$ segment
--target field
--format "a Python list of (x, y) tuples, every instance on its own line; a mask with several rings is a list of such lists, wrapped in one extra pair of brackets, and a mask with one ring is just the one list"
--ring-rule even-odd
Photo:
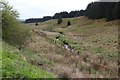
[(10, 45), (4, 42), (2, 42), (2, 46), (3, 44), (1, 52), (2, 54), (2, 76), (3, 80), (5, 78), (18, 78), (16, 79), (23, 78), (27, 78), (25, 79), (32, 78), (54, 78), (55, 76), (55, 75), (45, 71), (46, 70), (41, 70), (40, 68), (36, 66), (31, 64), (32, 63), (29, 63), (28, 59), (26, 59), (27, 57), (23, 55), (23, 53), (27, 55), (28, 56), (27, 52), (28, 53), (30, 54), (28, 55), (33, 54), (32, 52), (27, 50), (19, 51), (17, 48)]
[[(8, 74), (10, 77), (9, 73), (11, 73), (10, 67), (15, 69), (13, 70), (19, 69), (18, 73), (21, 73), (20, 77), (24, 76), (23, 75), (31, 78), (32, 77), (38, 77), (47, 78), (51, 77), (68, 78), (117, 78), (118, 72), (118, 67), (117, 63), (118, 59), (118, 25), (120, 25), (119, 20), (117, 20), (106, 22), (105, 19), (91, 20), (83, 16), (82, 17), (70, 18), (63, 19), (63, 21), (61, 24), (57, 24), (57, 20), (56, 19), (47, 21), (45, 22), (38, 23), (38, 27), (37, 25), (36, 27), (34, 23), (26, 24), (25, 25), (31, 29), (31, 33), (32, 35), (29, 41), (29, 44), (21, 51), (17, 52), (17, 49), (12, 47), (11, 49), (6, 43), (3, 43), (4, 50), (3, 51), (4, 55), (3, 55), (3, 62), (5, 66), (8, 66), (8, 62), (10, 66), (12, 63), (16, 63), (16, 67), (11, 66), (7, 68), (6, 68), (8, 73), (3, 72), (3, 74)], [(70, 26), (67, 26), (67, 21), (70, 20), (71, 24)], [(11, 72), (17, 75), (16, 76), (12, 75), (14, 77), (18, 76), (19, 77), (15, 71)], [(33, 74), (31, 70), (34, 70), (34, 68), (37, 74), (33, 72)], [(24, 72), (25, 68), (27, 68), (27, 72)], [(25, 64), (26, 66), (19, 67)], [(7, 60), (7, 58), (9, 62), (4, 61), (5, 60)], [(33, 66), (30, 69), (29, 66)], [(17, 60), (14, 59), (17, 58)], [(11, 54), (13, 55), (8, 55)], [(44, 75), (39, 75), (42, 74)]]
[[(83, 17), (71, 18), (63, 19), (63, 21), (61, 24), (57, 24), (57, 20), (52, 20), (41, 23), (40, 22), (38, 26), (35, 26), (35, 24), (25, 24), (30, 27), (31, 27), (32, 36), (31, 41), (26, 47), (28, 49), (32, 50), (38, 58), (34, 60), (34, 58), (32, 63), (43, 68), (43, 69), (51, 72), (55, 74), (59, 77), (82, 78), (97, 78), (95, 77), (102, 78), (113, 78), (117, 77), (117, 72), (118, 64), (117, 66), (118, 54), (118, 30), (119, 20), (112, 21), (106, 22), (105, 19), (92, 20), (88, 19), (87, 18), (82, 16)], [(70, 26), (67, 26), (67, 21), (70, 20), (71, 24)], [(51, 61), (49, 62), (41, 62), (41, 58), (43, 58), (42, 60), (47, 59), (44, 61)]]

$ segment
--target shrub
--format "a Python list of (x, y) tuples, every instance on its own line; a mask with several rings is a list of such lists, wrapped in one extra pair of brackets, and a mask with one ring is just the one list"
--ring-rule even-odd
[(71, 24), (71, 22), (69, 20), (67, 23), (67, 26), (70, 26)]
[(38, 26), (38, 23), (36, 22), (35, 26)]
[(30, 34), (29, 29), (23, 26), (19, 23), (17, 19), (19, 16), (18, 17), (19, 13), (15, 10), (14, 10), (12, 6), (10, 6), (8, 2), (2, 1), (0, 3), (2, 6), (2, 29), (3, 33), (2, 31), (3, 36), (2, 34), (2, 39), (8, 43), (15, 46), (19, 48), (19, 49), (23, 47), (23, 45), (27, 44), (26, 43), (26, 40), (29, 38)]
[(57, 24), (61, 24), (63, 22), (62, 18), (59, 18), (57, 22)]

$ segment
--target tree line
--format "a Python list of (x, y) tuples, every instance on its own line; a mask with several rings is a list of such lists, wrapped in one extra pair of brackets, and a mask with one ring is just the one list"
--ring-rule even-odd
[(27, 19), (26, 18), (25, 23), (31, 23), (42, 22), (52, 19), (66, 18), (71, 18), (81, 16), (85, 15), (84, 14), (84, 10), (79, 10), (81, 11), (77, 10), (75, 11), (71, 11), (69, 14), (67, 11), (59, 12), (61, 13), (56, 13), (52, 16), (45, 16), (42, 18), (33, 18)]
[(26, 18), (25, 23), (30, 23), (43, 22), (54, 18), (51, 16), (45, 16), (42, 18), (33, 18), (27, 19)]
[(85, 16), (86, 16), (90, 19), (97, 19), (106, 18), (107, 21), (118, 19), (120, 19), (120, 2), (94, 2), (93, 4), (93, 2), (89, 4), (88, 5), (85, 11)]
[(85, 10), (80, 10), (72, 11), (68, 13), (67, 11), (59, 12), (61, 13), (56, 13), (52, 16), (45, 16), (42, 18), (36, 18), (26, 19), (25, 23), (41, 22), (42, 22), (52, 19), (68, 18), (78, 17), (81, 16), (85, 16), (89, 18), (90, 19), (97, 19), (106, 18), (107, 20), (108, 21), (118, 19), (120, 19), (120, 2), (92, 2), (91, 4), (90, 2)]

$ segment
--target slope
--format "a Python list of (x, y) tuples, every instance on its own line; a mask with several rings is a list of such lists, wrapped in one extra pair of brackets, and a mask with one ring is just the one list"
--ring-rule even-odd
[[(45, 63), (38, 65), (37, 63), (38, 66), (42, 66), (42, 68), (51, 72), (52, 72), (60, 77), (81, 77), (117, 77), (117, 71), (118, 65), (117, 67), (118, 47), (118, 26), (120, 21), (118, 20), (113, 21), (109, 22), (106, 22), (105, 19), (93, 20), (87, 19), (87, 18), (83, 16), (81, 17), (73, 18), (69, 18), (63, 19), (63, 23), (59, 24), (58, 26), (57, 21), (58, 20), (52, 20), (41, 23), (39, 23), (39, 26), (34, 26), (34, 24), (26, 24), (28, 25), (32, 28), (33, 36), (30, 43), (27, 47), (29, 49), (36, 53), (39, 57), (46, 58), (50, 61), (54, 62), (53, 63), (52, 65), (47, 64), (49, 63)], [(67, 27), (67, 22), (69, 19), (72, 25), (68, 26)], [(35, 59), (37, 60), (33, 62), (36, 62), (40, 59)]]

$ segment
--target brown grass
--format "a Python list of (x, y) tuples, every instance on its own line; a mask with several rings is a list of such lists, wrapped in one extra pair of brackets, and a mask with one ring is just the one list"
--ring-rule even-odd
[[(117, 30), (117, 25), (116, 27), (117, 21), (107, 22), (106, 23), (104, 19), (96, 20), (90, 20), (84, 17), (78, 17), (80, 18), (75, 18), (71, 19), (72, 24), (71, 26), (66, 28), (62, 28), (65, 24), (65, 22), (59, 26), (56, 23), (55, 25), (55, 20), (45, 22), (40, 24), (40, 26), (36, 27), (32, 27), (33, 29), (33, 37), (32, 41), (27, 47), (40, 56), (48, 59), (53, 62), (55, 63), (51, 65), (48, 64), (44, 65), (44, 69), (48, 70), (51, 69), (51, 72), (55, 73), (59, 77), (65, 78), (74, 77), (72, 78), (79, 77), (88, 77), (117, 77), (117, 56), (116, 58), (117, 52), (118, 43), (117, 39), (118, 35)], [(83, 47), (86, 49), (80, 51), (79, 54), (74, 50), (73, 51), (69, 51), (65, 49), (60, 45), (58, 44), (57, 46), (56, 44), (53, 40), (54, 37), (59, 34), (60, 31), (64, 33), (66, 38), (78, 42), (82, 43), (81, 44), (79, 47)], [(55, 31), (57, 32), (51, 32), (41, 30), (43, 29), (48, 30), (46, 29), (49, 27)], [(66, 21), (67, 21), (67, 19), (63, 20)]]

